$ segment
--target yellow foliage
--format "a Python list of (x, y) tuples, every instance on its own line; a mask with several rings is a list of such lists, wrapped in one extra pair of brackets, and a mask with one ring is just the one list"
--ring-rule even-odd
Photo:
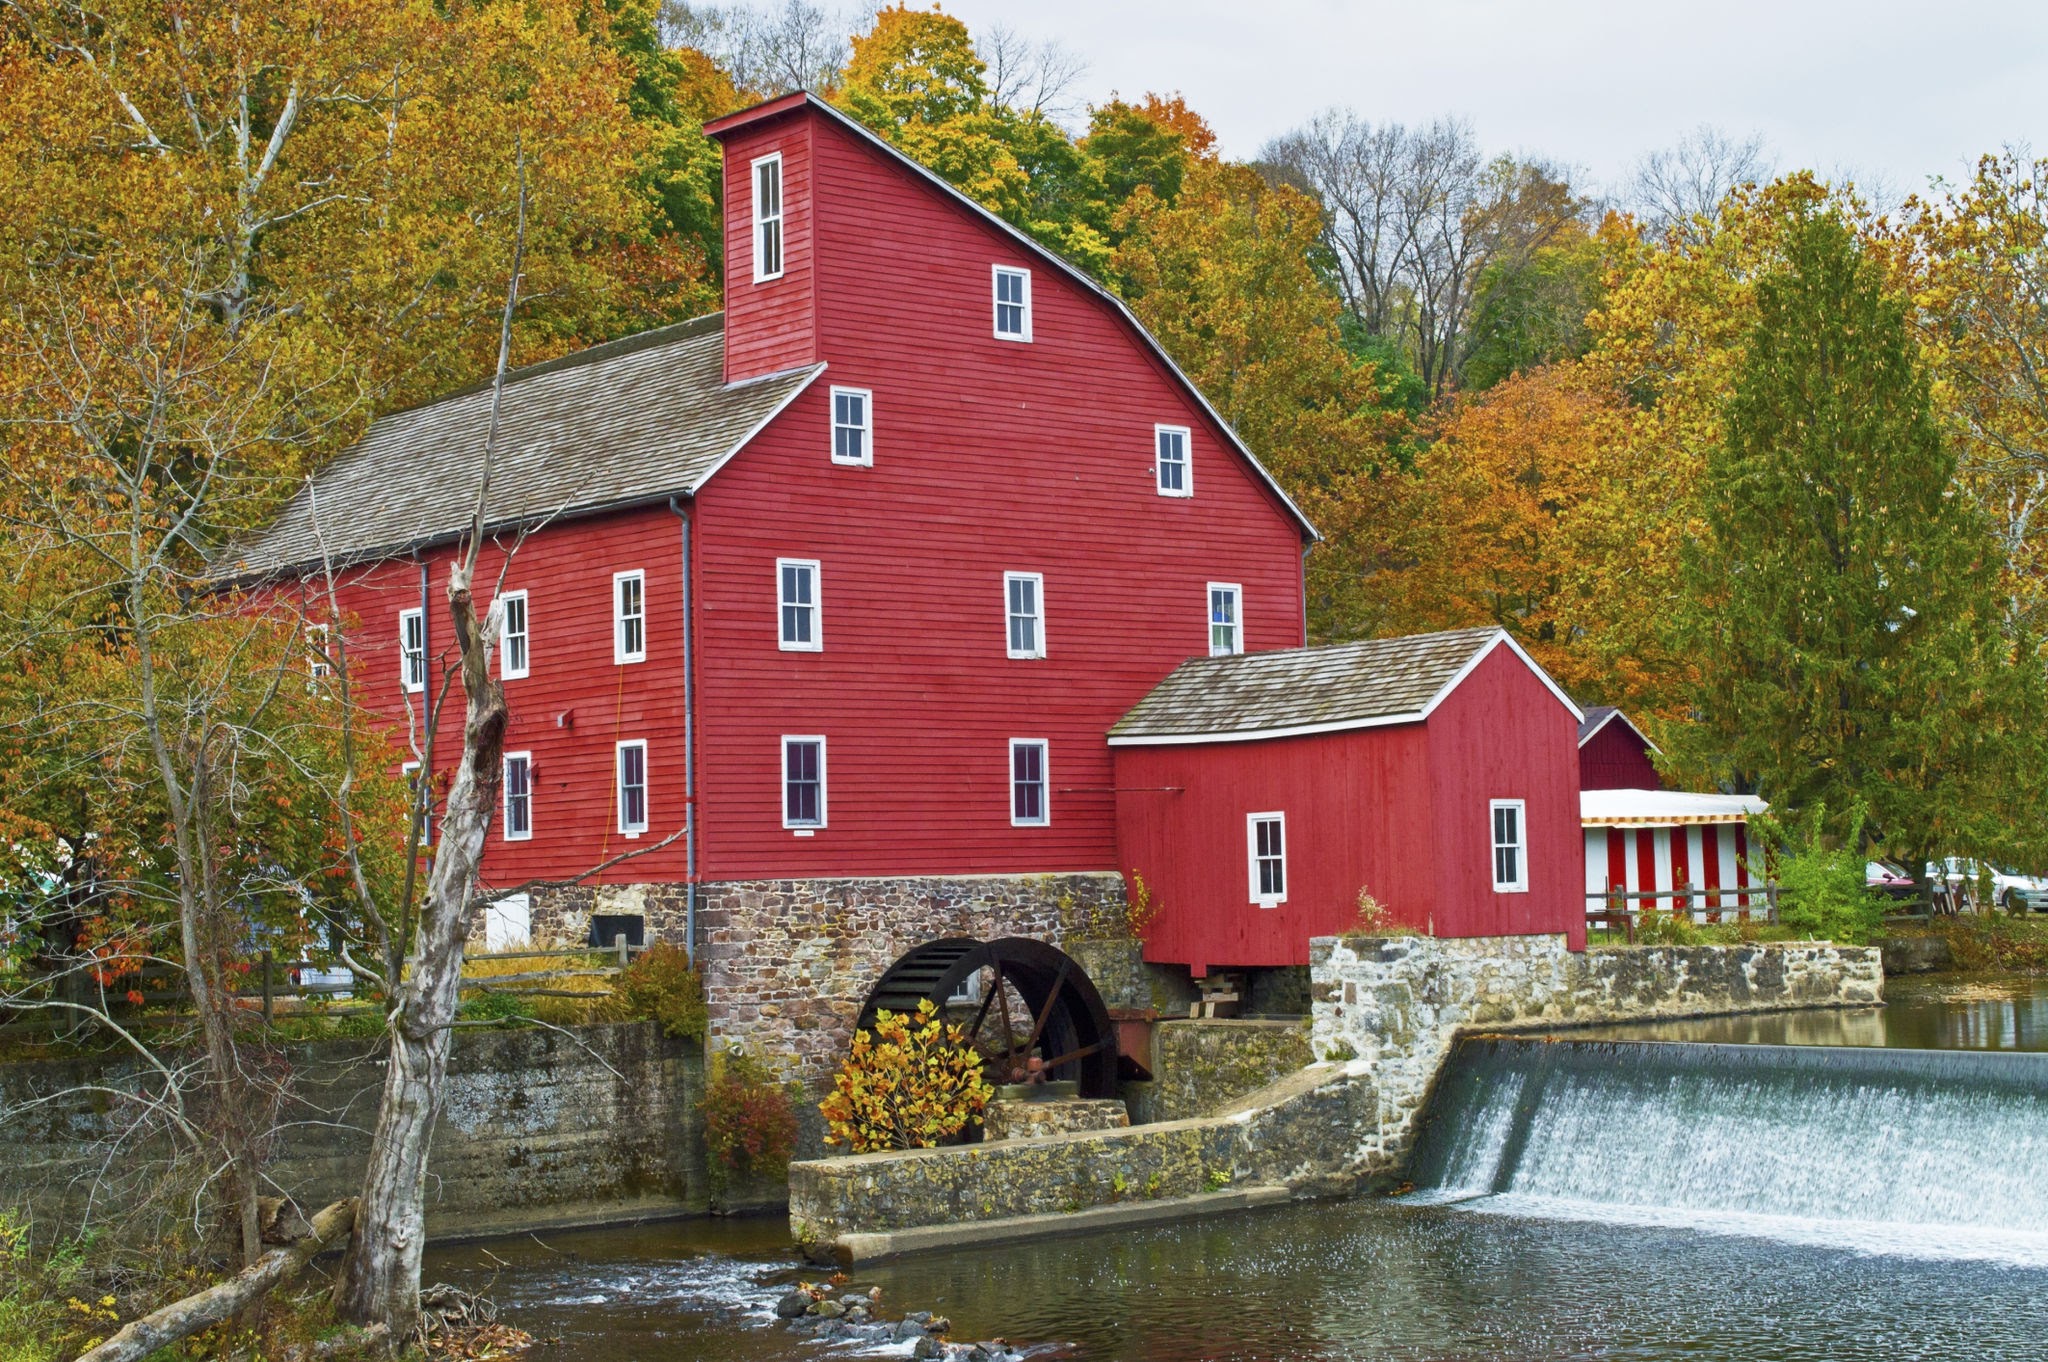
[(914, 1017), (880, 1010), (873, 1030), (857, 1031), (851, 1052), (820, 1109), (827, 1123), (826, 1143), (850, 1146), (854, 1152), (933, 1147), (956, 1135), (981, 1113), (994, 1093), (983, 1073), (982, 1062), (959, 1026), (945, 1023), (932, 1001), (922, 1000)]

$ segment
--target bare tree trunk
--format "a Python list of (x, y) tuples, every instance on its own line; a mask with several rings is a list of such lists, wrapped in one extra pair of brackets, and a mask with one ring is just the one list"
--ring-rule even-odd
[(450, 790), (441, 835), (421, 909), (410, 973), (396, 985), (387, 1075), (359, 1212), (335, 1298), (342, 1318), (363, 1325), (385, 1324), (400, 1336), (416, 1309), (423, 1244), (425, 1178), (457, 1005), (470, 897), (496, 801), (507, 713), (502, 690), (489, 674), (487, 644), (475, 612), (466, 563), (452, 572), (447, 598), (460, 652), (466, 711), (463, 757)]
[(478, 618), (472, 588), (486, 518), (524, 246), (526, 195), (523, 148), (519, 156), (518, 215), (483, 462), (469, 532), (450, 574), (448, 602), (465, 700), (464, 741), (420, 911), (408, 974), (393, 969), (387, 1076), (355, 1228), (334, 1297), (337, 1313), (352, 1324), (388, 1327), (395, 1338), (405, 1338), (417, 1313), (424, 1226), (425, 1179), (457, 1006), (470, 903), (497, 801), (508, 713), (502, 689), (490, 672), (492, 634)]

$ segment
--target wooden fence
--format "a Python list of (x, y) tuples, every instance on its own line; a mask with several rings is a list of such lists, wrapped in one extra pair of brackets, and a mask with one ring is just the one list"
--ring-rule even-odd
[[(1639, 920), (1646, 911), (1677, 915), (1707, 914), (1712, 921), (1778, 921), (1782, 887), (1773, 882), (1730, 887), (1705, 887), (1683, 882), (1668, 889), (1632, 891), (1611, 888), (1603, 894), (1587, 893), (1587, 928), (1602, 927), (1610, 936), (1618, 926), (1631, 944), (1635, 941)], [(1658, 901), (1651, 908), (1640, 906), (1645, 901)]]

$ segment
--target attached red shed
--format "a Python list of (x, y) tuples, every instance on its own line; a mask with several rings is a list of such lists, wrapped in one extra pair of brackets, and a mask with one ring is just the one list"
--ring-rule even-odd
[(1161, 908), (1145, 948), (1148, 961), (1187, 964), (1198, 977), (1212, 969), (1306, 964), (1310, 938), (1356, 927), (1360, 892), (1368, 889), (1396, 921), (1441, 937), (1563, 933), (1575, 949), (1584, 946), (1584, 920), (1577, 707), (1503, 630), (1477, 629), (1333, 646), (1194, 660), (1180, 666), (1111, 730), (1122, 866), (1142, 876)]

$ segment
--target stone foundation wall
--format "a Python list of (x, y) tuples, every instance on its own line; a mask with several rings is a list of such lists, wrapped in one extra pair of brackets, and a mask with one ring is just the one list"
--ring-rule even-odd
[(1224, 1020), (1183, 1020), (1159, 1022), (1153, 1033), (1154, 1080), (1144, 1119), (1166, 1121), (1206, 1115), (1223, 1109), (1312, 1062), (1308, 1021)]
[(1057, 944), (1124, 908), (1124, 883), (1117, 872), (1068, 875), (768, 881), (702, 885), (698, 906), (699, 964), (704, 980), (714, 1043), (740, 1042), (765, 1058), (786, 1065), (790, 1077), (821, 1093), (847, 1052), (862, 1003), (887, 968), (913, 947), (937, 938), (1027, 936)]
[(1367, 1062), (1376, 1080), (1381, 1106), (1375, 1171), (1390, 1171), (1405, 1156), (1426, 1097), (1457, 1035), (1474, 1030), (1519, 1030), (1642, 1019), (1734, 1014), (1795, 1008), (1876, 1004), (1882, 1001), (1883, 973), (1878, 948), (1805, 943), (1734, 946), (1673, 946), (1570, 952), (1561, 935), (1463, 939), (1407, 938), (1319, 938), (1310, 943), (1314, 1002), (1312, 1046), (1321, 1059)]
[[(443, 1111), (434, 1136), (427, 1199), (429, 1236), (499, 1233), (704, 1211), (708, 1195), (701, 1117), (704, 1071), (702, 1047), (667, 1037), (650, 1023), (545, 1030), (459, 1031), (451, 1049)], [(123, 1210), (120, 1180), (161, 1175), (163, 1149), (124, 1140), (125, 1105), (109, 1095), (141, 1087), (133, 1060), (115, 1057), (0, 1065), (0, 1135), (10, 1154), (0, 1165), (0, 1204), (30, 1210), (39, 1224), (75, 1227), (89, 1197)], [(385, 1073), (380, 1044), (339, 1040), (281, 1046), (259, 1058), (267, 1073), (288, 1074), (292, 1095), (267, 1173), (274, 1185), (312, 1208), (358, 1191)]]

